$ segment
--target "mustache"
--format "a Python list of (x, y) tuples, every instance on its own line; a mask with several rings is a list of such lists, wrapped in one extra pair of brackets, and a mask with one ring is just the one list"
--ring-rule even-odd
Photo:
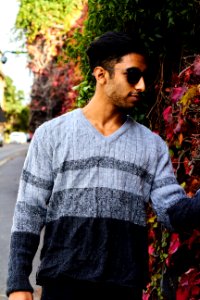
[(143, 93), (137, 92), (130, 92), (129, 91), (128, 96), (141, 97), (141, 94)]

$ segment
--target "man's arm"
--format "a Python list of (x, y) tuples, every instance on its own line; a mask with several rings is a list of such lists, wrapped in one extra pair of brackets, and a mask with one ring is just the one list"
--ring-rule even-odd
[(46, 216), (47, 203), (51, 194), (53, 183), (52, 161), (48, 143), (47, 135), (44, 130), (43, 124), (35, 133), (30, 145), (29, 149), (22, 172), (15, 209), (11, 234), (10, 251), (8, 268), (7, 291), (6, 290), (8, 296), (15, 291), (18, 298), (19, 292), (24, 290), (23, 295), (30, 296), (33, 290), (29, 280), (29, 277), (32, 270), (32, 262), (38, 247), (40, 239), (40, 233), (45, 224)]
[(200, 191), (199, 189), (193, 198), (187, 198), (189, 197), (184, 198), (179, 201), (174, 205), (170, 207), (167, 211), (169, 215), (170, 221), (174, 229), (179, 232), (183, 230), (185, 231), (196, 228), (200, 227)]
[(8, 299), (9, 300), (33, 300), (33, 296), (31, 292), (22, 291), (19, 291), (11, 293)]
[(151, 193), (151, 198), (153, 207), (155, 211), (158, 216), (158, 220), (162, 222), (167, 227), (177, 232), (185, 230), (190, 230), (196, 228), (200, 226), (200, 192), (196, 193), (195, 197), (191, 198), (187, 197), (187, 196), (184, 190), (178, 183), (175, 177), (174, 172), (169, 154), (168, 148), (164, 141), (160, 139), (159, 146), (157, 154), (158, 158), (157, 162), (157, 166)]

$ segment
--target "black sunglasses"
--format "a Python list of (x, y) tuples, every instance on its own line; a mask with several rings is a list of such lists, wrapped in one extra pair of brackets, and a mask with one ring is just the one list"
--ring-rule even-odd
[[(148, 70), (146, 70), (142, 72), (139, 68), (135, 67), (132, 67), (125, 69), (125, 73), (124, 73), (127, 77), (127, 79), (128, 83), (134, 85), (138, 83), (141, 77), (143, 77), (143, 78), (145, 82), (145, 85), (149, 80), (149, 75), (147, 71)], [(115, 68), (106, 68), (112, 70)], [(115, 71), (116, 69), (121, 70), (121, 69), (116, 68)]]
[(133, 85), (138, 83), (141, 78), (142, 76), (146, 84), (148, 78), (148, 74), (146, 69), (143, 73), (139, 68), (135, 67), (130, 67), (132, 68), (127, 68), (126, 71), (127, 79), (128, 83)]

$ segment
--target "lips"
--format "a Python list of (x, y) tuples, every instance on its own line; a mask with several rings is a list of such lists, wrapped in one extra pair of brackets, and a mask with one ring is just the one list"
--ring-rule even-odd
[(128, 97), (130, 97), (136, 101), (140, 100), (140, 94), (136, 93), (129, 93)]

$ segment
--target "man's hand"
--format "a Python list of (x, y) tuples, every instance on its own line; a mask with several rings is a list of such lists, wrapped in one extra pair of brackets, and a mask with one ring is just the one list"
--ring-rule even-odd
[(33, 296), (31, 292), (23, 291), (16, 291), (18, 292), (14, 292), (10, 294), (8, 300), (33, 300)]

